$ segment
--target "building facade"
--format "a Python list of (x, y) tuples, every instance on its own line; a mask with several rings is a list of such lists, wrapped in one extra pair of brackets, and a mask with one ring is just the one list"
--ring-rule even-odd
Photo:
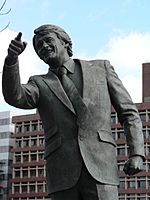
[[(42, 123), (38, 114), (19, 116), (13, 117), (13, 122), (15, 125), (15, 133), (13, 136), (15, 140), (15, 145), (12, 151), (13, 155), (13, 176), (11, 181), (12, 185), (12, 192), (10, 196), (10, 200), (43, 200), (48, 199), (46, 189), (46, 176), (45, 172), (44, 149), (44, 133), (42, 127)], [(111, 121), (112, 119), (112, 133), (113, 137), (116, 142), (117, 146), (116, 151), (116, 155), (118, 163), (118, 167), (120, 179), (119, 192), (119, 200), (150, 200), (150, 86), (150, 63), (145, 63), (142, 68), (143, 88), (142, 94), (143, 96), (143, 103), (136, 103), (143, 125), (144, 143), (146, 159), (144, 163), (144, 170), (135, 176), (126, 176), (123, 169), (125, 162), (128, 158), (128, 147), (126, 141), (125, 134), (118, 120), (116, 112), (112, 109)]]
[(15, 125), (15, 133), (13, 136), (15, 139), (15, 143), (14, 147), (12, 151), (13, 155), (13, 164), (12, 181), (11, 179), (12, 185), (12, 192), (9, 199), (16, 200), (47, 200), (46, 183), (45, 165), (44, 156), (44, 134), (42, 126), (42, 123), (38, 114), (33, 114), (31, 115), (26, 115), (13, 117), (13, 122)]
[(140, 103), (142, 104), (137, 104), (137, 106), (143, 125), (144, 143), (146, 160), (144, 163), (144, 170), (136, 175), (137, 176), (126, 176), (123, 170), (124, 165), (128, 158), (128, 147), (126, 143), (126, 140), (124, 131), (118, 122), (118, 120), (116, 112), (112, 112), (112, 131), (113, 137), (116, 141), (117, 146), (116, 151), (117, 160), (120, 179), (119, 192), (119, 200), (150, 200), (150, 103)]
[(9, 111), (7, 112), (0, 112), (0, 200), (8, 200), (8, 194), (11, 193), (11, 189), (12, 187), (10, 182), (9, 181), (12, 177), (12, 162), (13, 156), (11, 152), (11, 148), (13, 147), (13, 139), (11, 138), (12, 134), (14, 131), (14, 126), (11, 122), (11, 116)]

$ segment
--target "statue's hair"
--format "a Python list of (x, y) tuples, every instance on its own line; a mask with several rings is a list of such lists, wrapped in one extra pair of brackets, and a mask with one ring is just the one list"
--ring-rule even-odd
[(67, 49), (68, 55), (71, 57), (73, 54), (72, 47), (72, 43), (71, 39), (67, 33), (60, 27), (55, 25), (47, 24), (48, 25), (43, 25), (34, 30), (35, 36), (34, 34), (33, 41), (33, 45), (36, 52), (35, 41), (36, 35), (44, 35), (50, 33), (55, 33), (59, 39), (63, 41), (68, 44)]

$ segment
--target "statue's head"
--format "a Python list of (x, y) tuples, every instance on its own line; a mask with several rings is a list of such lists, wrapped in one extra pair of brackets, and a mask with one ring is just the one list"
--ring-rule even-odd
[(57, 38), (66, 44), (67, 48), (67, 51), (70, 58), (73, 54), (72, 49), (72, 43), (71, 39), (67, 33), (60, 27), (55, 25), (49, 24), (46, 25), (43, 25), (34, 30), (35, 36), (34, 34), (33, 41), (33, 45), (36, 52), (37, 52), (36, 46), (35, 45), (35, 41), (37, 37), (46, 35), (47, 34), (52, 33), (56, 34)]

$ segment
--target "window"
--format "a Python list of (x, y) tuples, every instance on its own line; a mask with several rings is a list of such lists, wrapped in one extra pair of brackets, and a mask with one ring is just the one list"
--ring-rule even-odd
[(44, 152), (43, 151), (38, 153), (39, 161), (42, 160), (44, 160)]
[(37, 138), (32, 138), (31, 141), (31, 146), (37, 146)]
[(44, 175), (44, 169), (38, 169), (38, 177), (43, 177)]
[(6, 125), (10, 124), (10, 119), (8, 118), (3, 118), (5, 119), (0, 119), (0, 125)]
[(42, 131), (43, 129), (42, 121), (40, 121), (39, 127), (39, 131)]
[(17, 123), (19, 124), (16, 124), (15, 130), (16, 128), (15, 132), (17, 132), (15, 133), (22, 132), (22, 123)]
[(31, 171), (30, 169), (30, 176), (32, 177), (36, 177), (36, 169), (32, 169)]
[(118, 163), (118, 169), (119, 171), (123, 171), (124, 165), (123, 161), (122, 163)]
[(16, 162), (17, 163), (21, 162), (21, 155), (17, 155), (15, 156)]
[(21, 138), (20, 138), (16, 140), (16, 147), (21, 147), (22, 146), (22, 142)]
[(0, 135), (0, 139), (9, 138), (10, 134), (9, 132), (1, 132)]
[(125, 154), (125, 147), (121, 146), (118, 146), (117, 149), (117, 155), (122, 156), (126, 155)]
[(118, 132), (117, 131), (118, 137), (118, 139), (122, 139), (125, 140), (126, 139), (124, 131), (123, 130)]
[(43, 187), (43, 183), (39, 184), (38, 183), (37, 188), (38, 192), (44, 192), (43, 189), (44, 191)]
[(116, 114), (114, 112), (111, 116), (111, 124), (115, 124), (116, 122)]
[(27, 193), (28, 189), (27, 191), (27, 185), (23, 185), (22, 188), (22, 193)]
[(30, 183), (29, 188), (30, 191), (28, 192), (34, 193), (35, 191), (35, 183)]
[(131, 180), (127, 182), (127, 187), (130, 188), (135, 188), (135, 181), (133, 180), (132, 182)]
[(140, 117), (142, 122), (146, 122), (146, 113), (142, 113), (144, 114), (140, 114)]
[(24, 138), (23, 143), (23, 147), (28, 147), (29, 145), (29, 138)]
[(15, 172), (15, 178), (20, 178), (20, 170), (16, 171)]
[(24, 132), (26, 132), (30, 131), (30, 122), (24, 122)]
[(27, 178), (28, 176), (28, 169), (26, 169), (22, 171), (22, 174), (23, 178)]
[(28, 154), (24, 154), (23, 157), (23, 162), (29, 162), (29, 155)]
[(31, 155), (31, 161), (36, 161), (37, 159), (37, 153), (33, 152), (35, 153), (31, 153), (30, 157)]
[(31, 124), (32, 131), (37, 131), (38, 129), (38, 121), (32, 121), (32, 126)]
[(137, 181), (137, 184), (138, 188), (146, 188), (146, 182), (145, 177), (139, 177)]
[(39, 144), (40, 146), (44, 145), (44, 138), (39, 138)]
[(146, 181), (144, 180), (140, 180), (142, 181), (138, 181), (138, 188), (146, 188)]
[(14, 193), (20, 193), (20, 187), (18, 186), (14, 186)]
[(115, 141), (116, 139), (116, 132), (114, 131), (112, 131), (112, 136)]
[(119, 188), (125, 188), (125, 181), (120, 181)]

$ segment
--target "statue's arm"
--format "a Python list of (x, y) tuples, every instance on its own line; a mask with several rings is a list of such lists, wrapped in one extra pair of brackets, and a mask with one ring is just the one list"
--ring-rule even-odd
[(23, 85), (20, 82), (19, 66), (18, 57), (24, 50), (26, 46), (26, 43), (21, 41), (21, 33), (19, 33), (15, 39), (11, 41), (11, 42), (8, 49), (8, 54), (5, 60), (4, 67), (3, 66), (2, 85), (2, 89), (5, 101), (9, 104), (16, 107), (25, 109), (29, 109), (37, 107), (37, 105), (39, 97), (39, 90), (36, 84), (32, 78), (31, 78), (27, 84)]
[(138, 111), (129, 94), (123, 85), (117, 74), (115, 73), (114, 69), (109, 62), (110, 61), (105, 61), (105, 65), (106, 69), (108, 86), (110, 96), (112, 104), (116, 111), (118, 115), (119, 120), (123, 127), (126, 135), (127, 141), (127, 143), (129, 147), (129, 159), (126, 164), (125, 167), (125, 172), (130, 175), (139, 172), (143, 166), (143, 160), (145, 160), (144, 145), (144, 140), (142, 130), (142, 125)]

